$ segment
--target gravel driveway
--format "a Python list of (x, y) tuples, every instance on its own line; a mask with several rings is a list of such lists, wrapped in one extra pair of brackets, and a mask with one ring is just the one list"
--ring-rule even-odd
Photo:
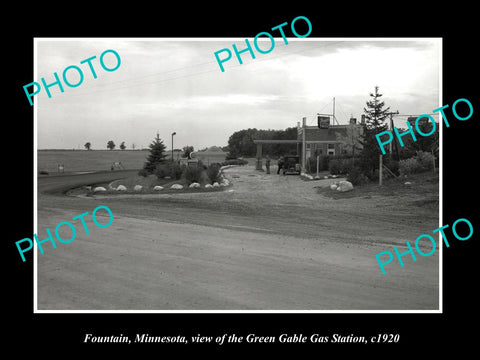
[[(107, 205), (115, 215), (111, 227), (101, 229), (95, 226), (90, 217), (84, 217), (91, 233), (86, 235), (78, 223), (76, 240), (68, 244), (57, 244), (57, 250), (45, 244), (45, 254), (38, 253), (38, 310), (404, 310), (436, 310), (439, 305), (439, 254), (418, 258), (416, 263), (404, 256), (405, 267), (401, 267), (396, 260), (387, 266), (387, 275), (382, 275), (374, 254), (391, 249), (393, 244), (404, 250), (406, 240), (414, 241), (416, 237), (438, 227), (438, 215), (419, 207), (414, 207), (393, 197), (373, 196), (367, 199), (362, 197), (336, 200), (317, 194), (316, 186), (328, 186), (335, 180), (303, 181), (297, 176), (282, 176), (255, 171), (252, 166), (226, 168), (225, 175), (234, 183), (223, 192), (145, 195), (96, 196), (92, 198), (51, 195), (41, 191), (44, 180), (39, 179), (38, 214), (38, 231), (40, 239), (46, 238), (45, 228), (54, 229), (57, 224), (100, 205)], [(78, 182), (78, 178), (65, 177), (63, 183)]]

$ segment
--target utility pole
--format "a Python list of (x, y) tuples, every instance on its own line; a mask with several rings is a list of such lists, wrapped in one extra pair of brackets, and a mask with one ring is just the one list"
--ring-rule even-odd
[(175, 134), (176, 136), (176, 132), (174, 132), (171, 134), (172, 138), (171, 144), (172, 148), (171, 152), (172, 154), (172, 163), (174, 160), (174, 153), (173, 142), (173, 138)]
[(383, 176), (383, 156), (381, 153), (379, 156), (379, 185), (382, 186)]
[(302, 125), (303, 130), (302, 133), (302, 151), (301, 168), (301, 172), (304, 173), (305, 173), (305, 167), (306, 149), (306, 117), (303, 117), (302, 122), (303, 120)]
[[(399, 156), (398, 145), (394, 138), (394, 140), (391, 142), (389, 144), (389, 150), (390, 154), (393, 154), (392, 146), (392, 142), (394, 141), (395, 143), (395, 147), (397, 158), (397, 160), (399, 160)], [(398, 109), (396, 112), (391, 112), (386, 114), (390, 116), (390, 124), (389, 129), (393, 134), (393, 115), (395, 114), (399, 114), (399, 113)]]
[(333, 97), (333, 114), (332, 112), (333, 120), (332, 125), (335, 125), (335, 121), (336, 122), (338, 126), (339, 124), (335, 116), (335, 97)]
[(335, 97), (333, 97), (333, 113), (332, 111), (333, 117), (333, 121), (332, 125), (334, 125), (335, 119), (336, 121), (335, 116)]
[[(393, 132), (393, 115), (394, 114), (390, 113), (390, 124), (389, 129), (392, 134)], [(391, 155), (392, 153), (392, 142), (390, 142), (389, 145), (389, 151)]]

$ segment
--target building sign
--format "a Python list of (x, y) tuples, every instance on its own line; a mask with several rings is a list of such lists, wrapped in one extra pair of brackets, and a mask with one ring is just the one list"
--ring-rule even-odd
[(330, 118), (327, 116), (318, 116), (318, 127), (321, 129), (328, 129), (330, 124)]

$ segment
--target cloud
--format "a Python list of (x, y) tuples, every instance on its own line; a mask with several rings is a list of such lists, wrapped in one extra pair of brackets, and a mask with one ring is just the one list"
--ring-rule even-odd
[(336, 97), (339, 115), (360, 117), (364, 105), (375, 85), (379, 85), (387, 104), (402, 111), (428, 112), (437, 105), (439, 86), (439, 41), (356, 41), (337, 39), (332, 41), (292, 39), (287, 46), (279, 38), (273, 51), (267, 54), (257, 54), (256, 59), (248, 59), (248, 54), (243, 54), (244, 64), (240, 66), (234, 56), (223, 74), (218, 67), (212, 52), (244, 40), (187, 41), (172, 39), (165, 41), (153, 41), (130, 39), (108, 39), (77, 41), (42, 41), (38, 43), (38, 75), (48, 77), (55, 71), (60, 74), (65, 66), (76, 64), (92, 55), (100, 55), (105, 49), (115, 49), (121, 55), (122, 65), (114, 72), (99, 71), (97, 79), (88, 78), (77, 88), (66, 88), (63, 94), (53, 88), (51, 100), (42, 92), (38, 97), (39, 147), (70, 148), (79, 141), (103, 144), (113, 133), (127, 143), (148, 144), (158, 130), (167, 134), (177, 130), (179, 141), (201, 147), (212, 145), (225, 145), (229, 137), (234, 131), (249, 127), (282, 129), (295, 125), (304, 116), (312, 117)]

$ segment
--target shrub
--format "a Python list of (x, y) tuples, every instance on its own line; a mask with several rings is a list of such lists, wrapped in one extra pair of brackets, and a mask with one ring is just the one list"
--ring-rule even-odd
[(162, 179), (166, 176), (170, 176), (173, 180), (178, 180), (182, 177), (183, 167), (179, 165), (179, 164), (175, 162), (173, 163), (169, 162), (169, 163), (158, 164), (155, 169), (154, 172), (158, 179)]
[(163, 178), (166, 176), (170, 176), (170, 173), (169, 164), (163, 163), (165, 164), (158, 164), (155, 169), (154, 172), (158, 179), (162, 179)]
[(353, 159), (351, 158), (345, 158), (340, 160), (340, 173), (343, 174), (348, 174), (353, 168)]
[(433, 168), (434, 157), (431, 153), (422, 151), (418, 151), (416, 157), (417, 161), (424, 170), (425, 171), (434, 169)]
[(395, 160), (390, 158), (391, 159), (387, 159), (384, 164), (388, 169), (394, 173), (394, 174), (399, 175), (399, 161)]
[(329, 170), (329, 166), (330, 156), (328, 155), (320, 155), (319, 161), (319, 165), (320, 171), (327, 171)]
[(210, 183), (219, 182), (220, 178), (220, 164), (216, 163), (213, 163), (209, 165), (206, 171), (207, 171), (207, 175), (210, 181)]
[(201, 179), (202, 173), (204, 170), (203, 166), (188, 166), (183, 170), (183, 174), (188, 184), (195, 182), (199, 183)]
[(143, 176), (141, 177), (146, 177), (150, 174), (149, 173), (145, 168), (141, 168), (143, 169), (139, 170), (138, 175)]
[(347, 181), (351, 182), (354, 185), (360, 185), (366, 183), (370, 182), (369, 181), (368, 177), (365, 176), (358, 167), (352, 167), (347, 177)]
[(415, 157), (413, 157), (408, 159), (402, 160), (399, 163), (399, 170), (401, 175), (413, 174), (418, 173), (423, 171), (423, 169), (420, 164)]
[(348, 174), (353, 167), (353, 159), (349, 158), (340, 158), (338, 159), (331, 159), (329, 162), (329, 170), (331, 174), (339, 175), (340, 174)]
[(182, 167), (181, 165), (175, 162), (171, 165), (171, 175), (172, 179), (179, 180), (181, 177), (184, 170), (185, 166)]
[(308, 170), (311, 174), (316, 173), (316, 158), (312, 157), (309, 157), (307, 160), (307, 165), (306, 163), (307, 168), (307, 172)]
[(419, 173), (433, 169), (433, 165), (434, 157), (431, 153), (420, 151), (418, 151), (416, 156), (408, 159), (402, 160), (399, 163), (399, 170), (401, 175), (403, 175)]
[(329, 170), (331, 174), (336, 174), (334, 175), (340, 174), (340, 170), (341, 166), (340, 165), (340, 161), (335, 159), (333, 159), (329, 161)]
[(244, 165), (248, 164), (248, 161), (243, 159), (230, 159), (223, 161), (221, 164), (221, 166), (234, 165)]

